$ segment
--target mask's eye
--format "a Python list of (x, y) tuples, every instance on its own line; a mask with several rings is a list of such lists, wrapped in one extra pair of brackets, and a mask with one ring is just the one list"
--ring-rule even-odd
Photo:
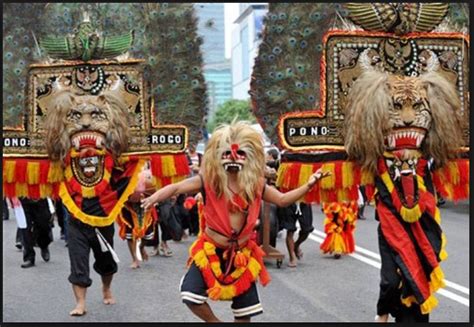
[(231, 155), (231, 151), (229, 150), (228, 150), (224, 152), (223, 155), (224, 156), (230, 156)]
[(400, 103), (394, 103), (393, 106), (395, 110), (401, 110), (402, 106)]
[(82, 113), (76, 110), (74, 110), (69, 113), (69, 117), (75, 119), (80, 119), (82, 117)]
[(416, 102), (418, 103), (413, 104), (413, 109), (417, 110), (421, 108), (422, 103), (420, 102)]
[(95, 119), (101, 118), (102, 112), (100, 110), (96, 109), (93, 112), (92, 110), (91, 117)]
[(245, 151), (241, 150), (238, 150), (237, 153), (239, 156), (246, 156), (246, 155)]

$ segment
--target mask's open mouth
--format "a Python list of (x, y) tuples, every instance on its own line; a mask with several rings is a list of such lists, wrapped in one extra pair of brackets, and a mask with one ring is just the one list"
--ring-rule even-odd
[(91, 131), (86, 131), (82, 132), (75, 133), (71, 138), (71, 142), (75, 149), (79, 150), (82, 148), (91, 147), (99, 149), (104, 147), (105, 143), (105, 138), (103, 134), (97, 132)]
[(243, 165), (237, 162), (227, 162), (223, 164), (224, 169), (229, 172), (238, 172), (242, 170), (243, 166)]
[(425, 129), (416, 127), (405, 127), (401, 128), (394, 128), (389, 134), (385, 136), (385, 143), (388, 149), (388, 150), (405, 149), (419, 149), (423, 140), (424, 140), (427, 131)]

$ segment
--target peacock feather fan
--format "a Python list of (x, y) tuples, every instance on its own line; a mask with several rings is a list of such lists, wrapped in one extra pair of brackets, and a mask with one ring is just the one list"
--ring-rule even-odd
[(42, 12), (44, 4), (30, 3), (26, 3), (8, 4), (4, 3), (3, 6), (3, 124), (4, 128), (17, 129), (21, 129), (25, 128), (25, 122), (26, 90), (28, 75), (28, 66), (38, 58), (38, 52), (30, 26), (37, 24), (37, 14)]
[(314, 110), (319, 106), (320, 88), (320, 60), (323, 52), (322, 37), (332, 27), (337, 28), (342, 22), (341, 17), (347, 17), (347, 12), (341, 4), (327, 3), (270, 3), (268, 12), (264, 20), (265, 27), (262, 42), (259, 47), (258, 55), (255, 60), (251, 82), (251, 88), (250, 93), (253, 104), (253, 111), (263, 129), (274, 144), (278, 144), (277, 125), (281, 115), (289, 112)]
[[(129, 47), (130, 57), (146, 59), (144, 75), (150, 95), (153, 99), (156, 123), (163, 124), (182, 124), (188, 127), (190, 144), (196, 144), (201, 138), (201, 131), (203, 119), (207, 112), (206, 85), (202, 71), (201, 39), (197, 35), (197, 27), (195, 13), (191, 4), (179, 3), (61, 3), (26, 4), (3, 4), (4, 60), (3, 70), (4, 74), (4, 126), (18, 126), (22, 124), (22, 114), (25, 110), (25, 96), (27, 77), (27, 67), (35, 61), (47, 59), (48, 47), (44, 45), (46, 40), (55, 47), (54, 39), (74, 36), (79, 34), (78, 24), (83, 21), (83, 13), (88, 12), (90, 25), (87, 32), (94, 36), (95, 31), (101, 31), (100, 39), (90, 43), (88, 51), (78, 45), (73, 52), (67, 52), (65, 56), (79, 57), (83, 60), (100, 56), (112, 57), (123, 52), (125, 47)], [(17, 93), (23, 97), (21, 101), (17, 97)], [(44, 47), (38, 46), (41, 39)], [(90, 50), (95, 43), (95, 52)]]

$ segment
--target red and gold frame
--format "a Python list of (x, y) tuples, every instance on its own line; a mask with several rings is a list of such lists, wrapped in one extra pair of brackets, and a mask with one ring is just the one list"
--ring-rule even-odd
[[(321, 59), (320, 92), (320, 107), (311, 111), (288, 113), (281, 116), (278, 127), (279, 142), (283, 148), (295, 152), (320, 151), (339, 151), (344, 150), (344, 141), (342, 132), (344, 123), (344, 105), (346, 100), (347, 90), (345, 95), (340, 88), (340, 72), (344, 69), (354, 69), (352, 76), (356, 78), (361, 72), (356, 71), (357, 61), (352, 66), (340, 67), (338, 54), (344, 49), (350, 49), (359, 54), (364, 50), (373, 49), (380, 52), (379, 45), (386, 40), (406, 40), (410, 42), (420, 50), (430, 50), (439, 56), (447, 52), (452, 52), (456, 61), (455, 69), (447, 72), (456, 76), (456, 85), (461, 101), (461, 114), (463, 118), (463, 130), (465, 146), (469, 148), (469, 91), (467, 87), (469, 80), (469, 36), (461, 33), (412, 33), (402, 36), (398, 36), (392, 33), (376, 32), (371, 32), (359, 30), (353, 31), (332, 30), (325, 34), (323, 41), (324, 52)], [(419, 62), (412, 62), (416, 66)]]
[[(15, 157), (46, 158), (45, 131), (42, 125), (48, 111), (48, 103), (54, 96), (54, 83), (59, 81), (69, 87), (87, 94), (98, 95), (103, 88), (117, 80), (124, 83), (117, 95), (127, 104), (130, 119), (131, 117), (129, 148), (125, 155), (164, 153), (183, 153), (188, 143), (188, 131), (185, 125), (159, 125), (153, 111), (153, 104), (147, 92), (147, 86), (143, 77), (143, 59), (128, 59), (123, 61), (105, 60), (93, 60), (88, 62), (78, 61), (63, 61), (55, 63), (39, 64), (34, 64), (29, 67), (29, 75), (25, 108), (19, 115), (20, 123), (15, 126), (3, 126), (3, 141), (4, 157)], [(88, 75), (92, 81), (87, 88), (83, 86), (87, 83), (81, 83), (79, 69), (91, 69), (96, 73)]]

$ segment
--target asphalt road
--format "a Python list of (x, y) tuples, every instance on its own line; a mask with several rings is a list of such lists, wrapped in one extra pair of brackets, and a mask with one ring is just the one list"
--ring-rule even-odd
[[(63, 241), (59, 239), (59, 227), (53, 228), (55, 240), (50, 246), (51, 260), (47, 263), (43, 262), (37, 249), (36, 267), (21, 270), (22, 254), (14, 246), (16, 223), (14, 218), (3, 222), (3, 322), (199, 322), (181, 302), (178, 290), (179, 281), (186, 270), (185, 265), (188, 249), (195, 237), (179, 242), (169, 242), (174, 253), (173, 257), (152, 257), (137, 270), (129, 269), (130, 259), (126, 243), (115, 236), (115, 248), (121, 261), (113, 282), (113, 291), (118, 303), (108, 307), (101, 302), (100, 277), (93, 270), (90, 275), (94, 281), (87, 294), (87, 314), (82, 317), (71, 317), (67, 314), (75, 305), (71, 286), (67, 280), (69, 265), (67, 250)], [(297, 268), (287, 267), (287, 255), (280, 270), (273, 259), (266, 263), (273, 280), (267, 287), (258, 287), (264, 313), (252, 319), (257, 322), (372, 322), (375, 315), (375, 307), (378, 295), (379, 264), (376, 228), (378, 223), (374, 219), (373, 207), (366, 208), (367, 220), (358, 221), (355, 235), (357, 248), (355, 254), (337, 260), (328, 255), (322, 255), (318, 249), (323, 236), (323, 217), (318, 205), (313, 208), (315, 233), (302, 245), (304, 256)], [(448, 258), (442, 265), (448, 286), (437, 295), (440, 304), (431, 315), (430, 322), (469, 322), (469, 204), (465, 202), (456, 205), (448, 203), (441, 209), (442, 225), (448, 240), (447, 246)], [(209, 302), (218, 317), (225, 321), (233, 321), (229, 302)], [(285, 253), (284, 231), (277, 241), (277, 248)]]

